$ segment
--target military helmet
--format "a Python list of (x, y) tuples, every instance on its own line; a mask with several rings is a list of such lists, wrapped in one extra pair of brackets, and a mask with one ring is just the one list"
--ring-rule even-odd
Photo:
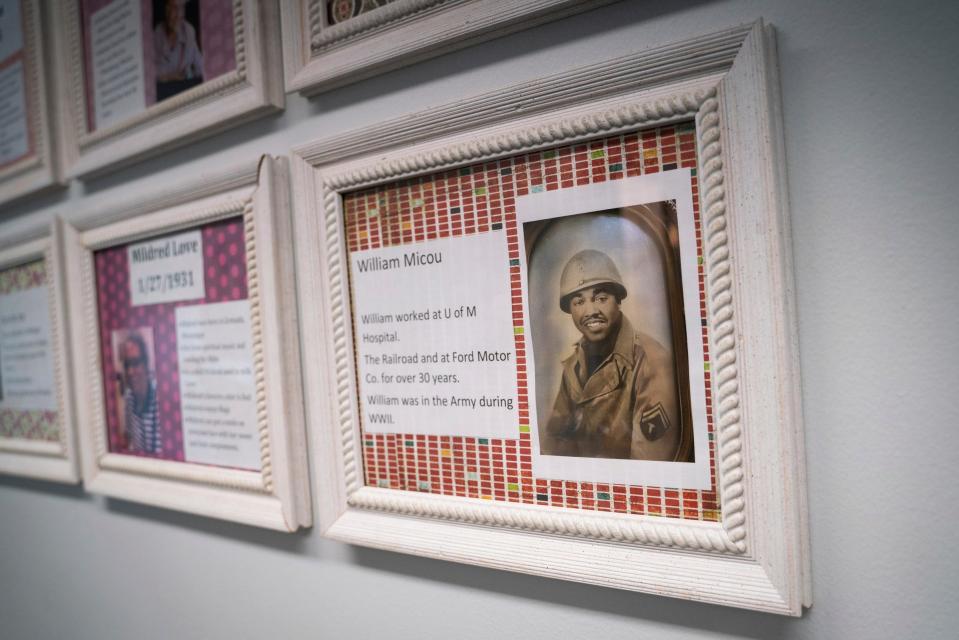
[(604, 253), (596, 250), (588, 249), (576, 254), (568, 261), (563, 270), (560, 282), (560, 307), (564, 312), (569, 313), (569, 305), (572, 295), (580, 290), (603, 284), (611, 284), (616, 290), (618, 300), (626, 298), (627, 292), (615, 263)]

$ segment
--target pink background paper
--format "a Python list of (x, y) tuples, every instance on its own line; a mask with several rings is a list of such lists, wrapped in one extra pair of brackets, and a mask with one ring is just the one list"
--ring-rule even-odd
[(202, 300), (165, 303), (132, 307), (130, 297), (127, 244), (96, 251), (95, 259), (100, 340), (106, 418), (110, 452), (131, 453), (120, 448), (122, 428), (119, 423), (116, 379), (111, 335), (114, 330), (152, 326), (155, 349), (154, 357), (161, 449), (156, 458), (184, 461), (175, 319), (175, 307), (246, 299), (248, 295), (244, 232), (242, 218), (237, 217), (202, 226), (206, 298)]
[[(200, 3), (200, 26), (199, 33), (203, 58), (204, 81), (208, 81), (236, 68), (234, 22), (232, 6), (232, 0), (192, 0)], [(81, 26), (83, 35), (85, 92), (88, 131), (96, 130), (95, 121), (93, 91), (92, 57), (89, 34), (91, 15), (115, 0), (81, 0)], [(151, 0), (141, 0), (141, 28), (143, 36), (145, 100), (148, 107), (156, 103), (156, 76), (153, 63), (153, 4)]]

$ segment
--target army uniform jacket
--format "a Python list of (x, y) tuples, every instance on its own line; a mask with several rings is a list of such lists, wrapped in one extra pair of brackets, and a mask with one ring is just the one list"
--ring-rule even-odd
[(688, 454), (683, 449), (673, 358), (655, 339), (634, 330), (626, 317), (622, 316), (619, 332), (611, 352), (588, 378), (584, 339), (575, 345), (573, 354), (564, 361), (561, 385), (540, 446), (544, 454), (554, 455), (670, 461), (682, 459)]

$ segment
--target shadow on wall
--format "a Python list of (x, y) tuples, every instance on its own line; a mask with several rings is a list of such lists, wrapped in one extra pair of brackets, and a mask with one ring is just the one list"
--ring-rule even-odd
[(88, 502), (93, 502), (94, 496), (86, 492), (81, 484), (72, 485), (49, 481), (10, 476), (0, 475), (0, 487), (6, 487), (20, 491), (49, 494), (56, 497)]
[[(361, 547), (352, 546), (353, 563), (362, 567), (444, 584), (451, 586), (499, 594), (510, 598), (530, 600), (637, 620), (698, 630), (724, 636), (763, 639), (802, 636), (802, 618), (789, 618), (778, 615), (751, 611), (565, 581)], [(810, 609), (803, 614), (806, 619), (812, 614)]]
[[(626, 618), (744, 638), (786, 638), (801, 634), (801, 620), (774, 615), (576, 583), (343, 544), (321, 538), (318, 530), (302, 529), (294, 533), (280, 532), (113, 499), (105, 498), (106, 510), (114, 514), (169, 525), (209, 535), (298, 555), (306, 562), (312, 562), (316, 571), (323, 572), (322, 563), (331, 561), (436, 583), (455, 588), (468, 589)], [(98, 508), (97, 497), (84, 491), (81, 485), (73, 486), (13, 477), (0, 477), (0, 486), (27, 492), (37, 492), (90, 503), (90, 508)], [(812, 610), (804, 612), (804, 618), (810, 618)]]
[(159, 508), (106, 497), (106, 507), (108, 511), (119, 515), (162, 523), (212, 536), (216, 536), (240, 542), (305, 556), (310, 555), (307, 541), (312, 533), (312, 529), (302, 529), (292, 533), (271, 530), (243, 524), (218, 520), (213, 518)]

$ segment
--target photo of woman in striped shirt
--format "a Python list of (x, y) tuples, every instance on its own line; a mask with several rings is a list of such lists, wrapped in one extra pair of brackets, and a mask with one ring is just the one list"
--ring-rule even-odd
[(140, 330), (129, 331), (123, 340), (120, 353), (123, 374), (122, 379), (124, 433), (128, 450), (135, 453), (154, 454), (159, 453), (158, 416), (156, 393), (156, 384), (150, 368), (149, 348)]

